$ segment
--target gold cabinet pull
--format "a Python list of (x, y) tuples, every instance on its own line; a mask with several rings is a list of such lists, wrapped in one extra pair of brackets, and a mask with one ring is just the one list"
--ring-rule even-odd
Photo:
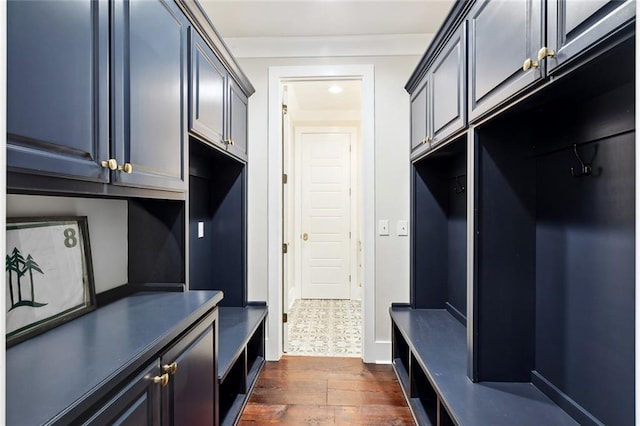
[(107, 168), (113, 171), (117, 170), (118, 168), (117, 161), (114, 159), (112, 158), (108, 160), (104, 160), (100, 163), (103, 168)]
[(531, 59), (532, 58), (527, 58), (524, 62), (522, 68), (522, 70), (526, 72), (527, 71), (532, 68), (538, 68), (539, 64), (538, 62)]
[(538, 60), (542, 60), (550, 57), (551, 58), (555, 57), (555, 51), (546, 47), (542, 47), (538, 52)]
[(233, 143), (233, 141), (229, 138), (225, 139), (224, 138), (223, 142), (228, 145), (232, 145)]
[(133, 167), (131, 163), (126, 162), (121, 166), (119, 166), (117, 170), (122, 171), (128, 174), (131, 174), (133, 170)]
[(168, 386), (167, 385), (169, 381), (169, 374), (167, 373), (165, 373), (160, 376), (155, 376), (153, 379), (154, 384), (161, 384), (162, 387)]
[(308, 235), (307, 233), (303, 233), (302, 238), (305, 241), (309, 240), (308, 239)]
[(163, 372), (168, 373), (175, 376), (178, 366), (177, 362), (173, 362), (170, 364), (166, 364), (162, 366), (162, 368)]

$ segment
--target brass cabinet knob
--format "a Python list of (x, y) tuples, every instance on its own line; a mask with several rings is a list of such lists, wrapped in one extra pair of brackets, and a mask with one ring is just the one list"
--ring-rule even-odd
[(118, 167), (118, 171), (122, 171), (128, 174), (131, 174), (133, 170), (133, 167), (131, 163), (124, 163), (123, 165)]
[(523, 65), (522, 70), (526, 72), (527, 71), (532, 68), (538, 68), (539, 64), (538, 62), (531, 59), (532, 58), (528, 58), (524, 61)]
[(230, 145), (234, 145), (235, 143), (233, 139), (228, 140), (230, 141)]
[(302, 238), (305, 241), (309, 240), (308, 239), (308, 235), (307, 233), (303, 233)]
[(177, 362), (173, 362), (170, 364), (166, 364), (162, 366), (162, 368), (163, 372), (168, 373), (175, 376), (178, 366)]
[(538, 52), (538, 60), (542, 60), (547, 58), (550, 57), (555, 57), (555, 51), (546, 47), (542, 47)]
[(112, 159), (101, 161), (101, 165), (103, 168), (107, 168), (113, 171), (117, 170), (118, 168), (117, 162), (115, 159), (111, 158)]
[(169, 380), (169, 374), (165, 373), (160, 376), (155, 376), (153, 379), (154, 384), (161, 384), (162, 387), (164, 387), (168, 384)]
[(223, 142), (228, 145), (232, 145), (233, 143), (232, 139), (228, 138), (226, 139), (224, 139)]

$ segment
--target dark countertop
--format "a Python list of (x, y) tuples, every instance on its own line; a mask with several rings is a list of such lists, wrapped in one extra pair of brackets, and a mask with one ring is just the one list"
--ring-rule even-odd
[(87, 409), (108, 392), (110, 388), (144, 365), (170, 342), (201, 317), (213, 309), (222, 298), (222, 291), (189, 291), (180, 293), (174, 292), (154, 292), (138, 293), (112, 303), (10, 348), (6, 352), (6, 393), (7, 415), (6, 420), (8, 425), (35, 425), (62, 421), (67, 422)]

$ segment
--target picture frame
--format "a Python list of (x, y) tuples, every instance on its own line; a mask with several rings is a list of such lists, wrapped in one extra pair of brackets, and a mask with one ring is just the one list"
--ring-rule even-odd
[(6, 255), (5, 259), (6, 295), (6, 346), (9, 347), (96, 309), (96, 297), (88, 228), (87, 216), (63, 216), (61, 217), (44, 217), (6, 218)]

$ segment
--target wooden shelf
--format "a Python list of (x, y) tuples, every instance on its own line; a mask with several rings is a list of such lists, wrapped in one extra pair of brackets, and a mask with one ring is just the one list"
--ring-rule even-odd
[[(531, 383), (490, 382), (472, 383), (467, 376), (466, 328), (445, 310), (400, 308), (394, 307), (389, 310), (393, 323), (407, 344), (417, 364), (409, 367), (409, 379), (401, 381), (406, 393), (411, 394), (406, 388), (406, 383), (416, 379), (411, 370), (417, 368), (421, 369), (452, 418), (457, 424), (528, 425), (552, 424), (557, 425), (574, 425), (578, 424)], [(399, 372), (398, 376), (403, 376), (407, 373)], [(398, 369), (398, 364), (394, 362), (394, 368)]]
[(219, 346), (218, 369), (218, 379), (223, 382), (235, 362), (243, 352), (249, 340), (254, 334), (266, 316), (267, 312), (267, 306), (248, 306), (243, 308), (239, 307), (219, 307)]

